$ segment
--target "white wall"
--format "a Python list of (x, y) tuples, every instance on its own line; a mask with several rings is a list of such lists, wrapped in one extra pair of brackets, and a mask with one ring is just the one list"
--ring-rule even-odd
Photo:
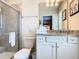
[[(38, 12), (38, 2), (35, 0), (22, 0), (22, 7), (21, 5), (22, 11), (22, 17), (24, 17), (20, 20), (22, 20), (22, 30), (21, 28), (22, 32), (22, 35), (27, 36), (27, 35), (30, 36), (31, 35), (32, 37), (31, 33), (29, 34), (29, 32), (33, 32), (32, 33), (33, 34), (34, 33), (36, 29), (37, 29), (39, 25)], [(35, 35), (33, 35), (33, 36), (34, 36)]]
[(38, 2), (35, 0), (22, 0), (22, 16), (38, 16)]
[[(22, 13), (21, 24), (21, 30), (22, 38), (22, 47), (26, 47), (24, 46), (23, 45), (24, 44), (25, 44), (24, 42), (26, 41), (26, 46), (28, 49), (28, 47), (32, 48), (31, 43), (33, 45), (35, 41), (34, 38), (35, 40), (34, 36), (35, 37), (36, 30), (38, 29), (39, 25), (39, 23), (38, 14), (39, 16), (38, 12), (39, 14), (38, 10), (39, 12), (38, 8), (39, 10), (38, 5), (38, 1), (36, 0), (22, 0), (22, 6), (21, 7), (22, 11), (21, 9)], [(28, 38), (29, 36), (29, 40)], [(23, 41), (24, 39), (25, 41)], [(27, 44), (27, 42), (28, 42), (28, 43)], [(27, 47), (27, 45), (28, 45), (28, 46)]]
[(21, 27), (22, 31), (22, 36), (35, 36), (35, 33), (38, 27), (38, 21), (37, 17), (32, 17), (28, 16), (30, 17), (25, 17), (21, 19), (22, 25), (22, 29)]

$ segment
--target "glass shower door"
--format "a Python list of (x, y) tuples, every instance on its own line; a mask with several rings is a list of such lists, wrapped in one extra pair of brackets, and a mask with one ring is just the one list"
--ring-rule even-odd
[[(0, 1), (0, 8), (1, 6), (0, 10), (1, 8), (0, 15), (0, 43), (1, 41), (0, 45), (1, 47), (5, 47), (5, 51), (11, 52), (15, 52), (18, 51), (18, 46), (19, 48), (18, 44), (19, 38), (19, 13), (20, 15), (19, 11), (15, 10), (15, 9), (8, 5), (3, 2)], [(15, 33), (15, 38), (14, 36), (15, 40), (15, 45), (13, 46), (12, 47), (10, 41), (9, 43), (10, 39), (9, 41), (10, 35), (11, 33)]]

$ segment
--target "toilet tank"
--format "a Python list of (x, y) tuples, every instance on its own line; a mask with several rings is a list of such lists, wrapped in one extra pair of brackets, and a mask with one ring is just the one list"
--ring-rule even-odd
[(29, 48), (29, 49), (33, 47), (35, 43), (35, 37), (23, 37), (22, 40), (22, 48)]

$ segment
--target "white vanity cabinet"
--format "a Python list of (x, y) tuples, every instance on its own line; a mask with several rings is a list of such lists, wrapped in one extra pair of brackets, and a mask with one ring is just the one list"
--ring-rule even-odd
[[(55, 35), (50, 36), (52, 35), (37, 35), (37, 43), (36, 41), (37, 45), (37, 59), (79, 59), (79, 55), (78, 57), (79, 53), (79, 48), (78, 39), (79, 41), (78, 36), (71, 36), (59, 35), (55, 36)], [(72, 41), (72, 39), (73, 39), (73, 40)], [(76, 43), (76, 44), (75, 45), (75, 43)]]
[(78, 45), (79, 41), (79, 37), (74, 35), (68, 35), (67, 39), (67, 43), (58, 43), (57, 46), (58, 46), (57, 51), (57, 59), (79, 59), (79, 43)]
[(37, 59), (55, 59), (55, 45), (39, 45), (37, 49)]
[(79, 45), (77, 44), (73, 44), (68, 43), (64, 44), (58, 44), (57, 53), (57, 59), (79, 59)]
[(57, 42), (63, 43), (68, 42), (66, 40), (67, 36), (62, 36), (64, 37), (60, 36), (47, 36), (43, 35), (45, 36), (39, 35), (37, 35), (37, 39), (36, 43), (37, 47), (37, 59), (57, 59), (57, 47), (58, 49), (56, 41)]
[[(46, 38), (48, 37), (45, 36), (37, 36), (37, 40), (36, 43), (37, 49), (36, 47), (37, 51), (37, 59), (51, 59), (53, 58), (56, 59), (54, 58), (55, 54), (54, 56), (55, 50), (55, 44), (50, 45), (52, 44), (47, 44), (46, 42)], [(53, 52), (53, 53), (52, 54), (52, 52)]]

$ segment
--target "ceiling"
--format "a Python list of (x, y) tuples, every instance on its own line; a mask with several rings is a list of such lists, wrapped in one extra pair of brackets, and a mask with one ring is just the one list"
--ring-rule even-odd
[[(22, 0), (4, 0), (11, 4), (15, 7), (19, 9), (22, 9), (20, 7), (22, 3)], [(60, 6), (54, 7), (56, 6), (51, 7), (54, 9), (56, 9)], [(41, 4), (41, 6), (48, 8), (44, 5), (46, 4)], [(59, 0), (60, 2), (65, 0)], [(47, 0), (43, 0), (45, 1)], [(35, 1), (36, 1), (37, 0), (35, 0)]]

